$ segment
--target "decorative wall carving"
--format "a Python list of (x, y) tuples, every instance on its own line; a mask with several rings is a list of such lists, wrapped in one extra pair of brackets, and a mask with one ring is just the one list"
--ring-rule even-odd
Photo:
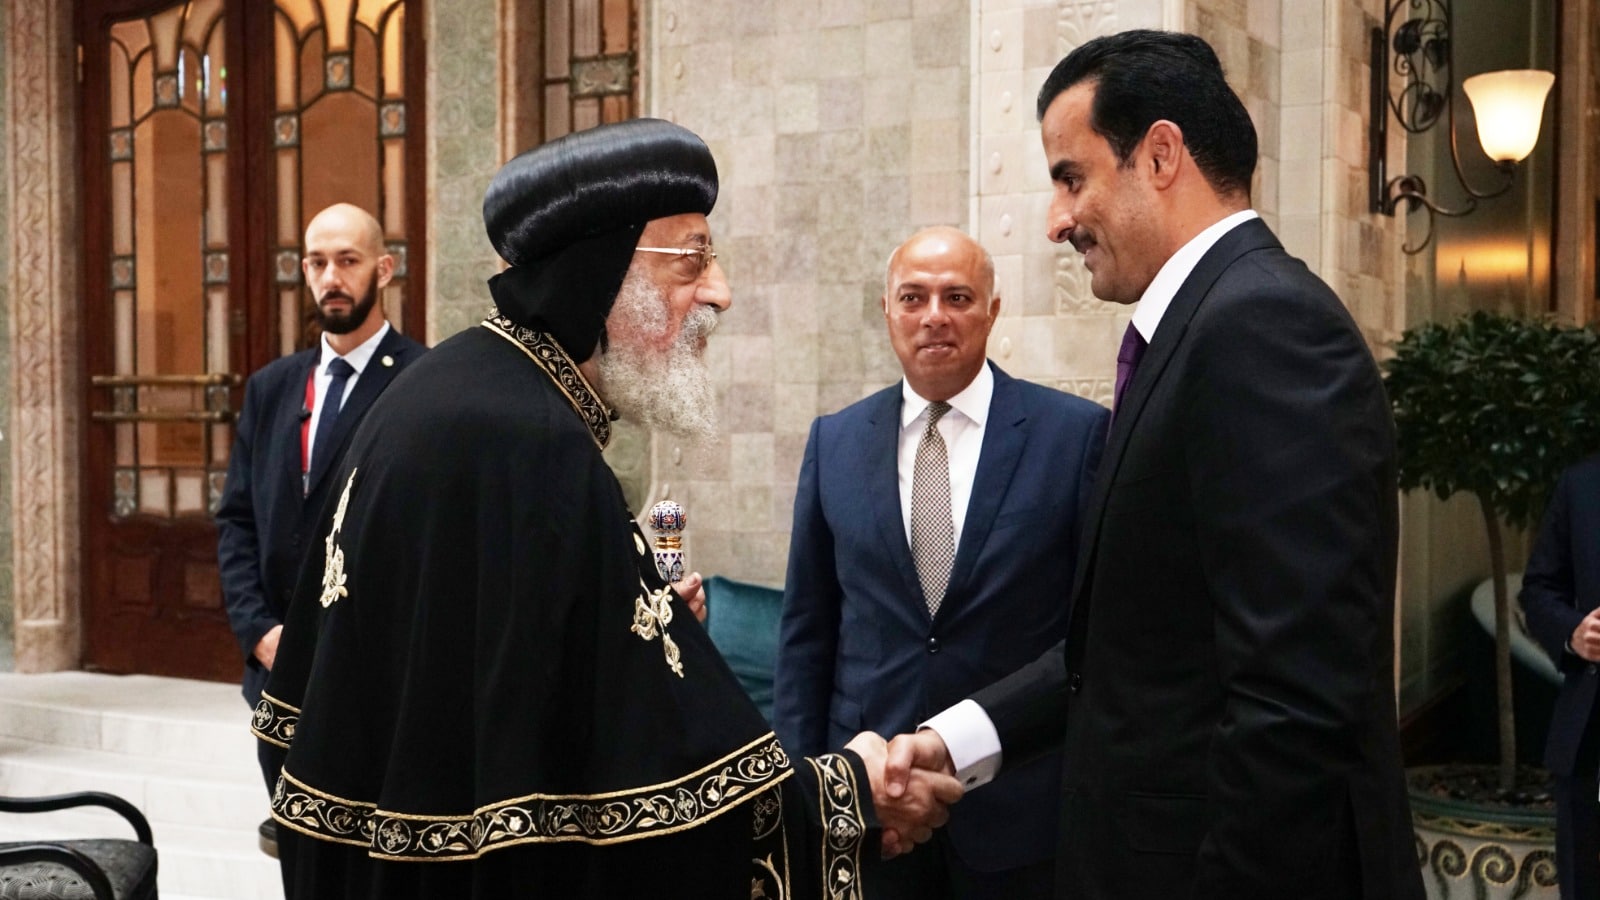
[(9, 350), (12, 369), (11, 424), (8, 445), (13, 476), (12, 534), (29, 536), (15, 546), (13, 593), (18, 671), (43, 671), (75, 667), (79, 662), (80, 566), (79, 559), (77, 349), (79, 340), (76, 272), (73, 264), (77, 222), (74, 67), (72, 51), (72, 4), (45, 0), (12, 0), (6, 37), (10, 74), (6, 111), (10, 181), (8, 193), (11, 249)]

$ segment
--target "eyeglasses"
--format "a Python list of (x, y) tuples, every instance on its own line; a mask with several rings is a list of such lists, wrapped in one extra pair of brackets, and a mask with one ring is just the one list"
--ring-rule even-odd
[(636, 251), (669, 254), (683, 258), (693, 258), (697, 265), (696, 274), (703, 274), (718, 255), (714, 248), (710, 244), (702, 246), (679, 248), (635, 247)]

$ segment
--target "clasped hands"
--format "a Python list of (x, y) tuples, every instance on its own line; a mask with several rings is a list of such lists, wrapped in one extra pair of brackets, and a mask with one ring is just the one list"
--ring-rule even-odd
[(949, 817), (948, 807), (960, 799), (965, 790), (954, 776), (954, 769), (943, 741), (931, 729), (898, 736), (890, 743), (874, 732), (862, 732), (845, 745), (862, 759), (869, 775), (876, 814), (882, 826), (882, 856), (886, 859), (911, 851), (915, 845), (930, 840), (934, 829), (943, 826)]

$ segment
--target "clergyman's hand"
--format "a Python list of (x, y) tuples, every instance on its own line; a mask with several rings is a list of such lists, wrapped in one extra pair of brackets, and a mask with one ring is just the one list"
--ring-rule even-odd
[(687, 574), (679, 581), (671, 585), (672, 590), (683, 600), (697, 620), (703, 624), (706, 620), (708, 612), (706, 602), (706, 594), (702, 577), (699, 572), (692, 572)]
[(862, 757), (870, 778), (876, 815), (883, 827), (882, 856), (886, 859), (911, 851), (915, 845), (930, 840), (934, 829), (948, 822), (948, 806), (958, 801), (964, 792), (962, 786), (950, 773), (920, 768), (907, 772), (898, 791), (891, 794), (884, 776), (889, 747), (882, 737), (872, 732), (863, 732), (845, 746)]

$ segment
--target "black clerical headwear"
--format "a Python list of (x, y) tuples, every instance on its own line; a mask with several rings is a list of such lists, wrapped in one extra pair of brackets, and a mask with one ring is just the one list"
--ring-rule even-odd
[(691, 131), (660, 119), (634, 119), (567, 135), (514, 157), (497, 173), (486, 193), (482, 210), (490, 242), (511, 268), (489, 279), (492, 295), (500, 312), (521, 325), (550, 333), (575, 361), (582, 362), (592, 355), (645, 223), (654, 219), (687, 213), (710, 213), (719, 188), (715, 164), (705, 143)]

